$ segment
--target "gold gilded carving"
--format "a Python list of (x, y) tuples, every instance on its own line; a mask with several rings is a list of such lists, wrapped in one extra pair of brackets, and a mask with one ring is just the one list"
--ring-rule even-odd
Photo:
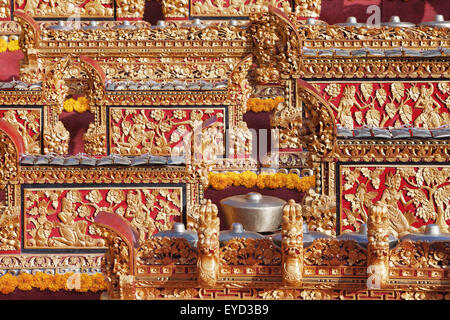
[(415, 242), (407, 240), (409, 241), (401, 241), (400, 244), (390, 251), (389, 260), (390, 267), (430, 268), (441, 268), (445, 269), (449, 267), (450, 247), (449, 242), (442, 242), (438, 241), (434, 242)]
[(238, 123), (241, 122), (243, 115), (246, 111), (247, 100), (248, 100), (251, 94), (251, 86), (248, 79), (250, 69), (251, 69), (254, 60), (252, 55), (248, 55), (241, 61), (235, 66), (229, 77), (228, 94), (228, 100), (230, 104), (231, 108), (229, 110), (230, 114), (229, 117), (231, 126), (241, 125)]
[(88, 17), (112, 17), (114, 13), (113, 7), (115, 2), (111, 0), (96, 0), (80, 1), (74, 0), (56, 1), (52, 0), (50, 1), (28, 0), (14, 0), (15, 9), (21, 9), (26, 13), (34, 17), (43, 17), (47, 18), (52, 17), (67, 17), (71, 16)]
[(62, 190), (43, 190), (24, 189), (26, 237), (25, 248), (96, 248), (104, 246), (104, 241), (98, 237), (98, 228), (92, 225), (93, 219), (99, 211), (113, 212), (129, 220), (131, 226), (138, 230), (139, 240), (143, 242), (148, 237), (156, 231), (167, 229), (171, 224), (170, 220), (180, 215), (181, 205), (181, 190), (174, 188), (145, 189), (125, 190), (113, 188), (108, 190), (96, 188), (89, 190), (71, 190), (67, 192)]
[(45, 127), (43, 135), (44, 153), (46, 154), (53, 153), (61, 155), (68, 154), (69, 146), (70, 134), (64, 126), (64, 125), (61, 121), (57, 121), (53, 127)]
[(162, 8), (165, 19), (176, 18), (188, 18), (189, 16), (189, 0), (157, 0), (162, 3)]
[(280, 249), (277, 248), (270, 239), (251, 239), (235, 238), (228, 241), (224, 246), (220, 248), (220, 260), (221, 264), (230, 265), (281, 265), (282, 255)]
[[(341, 126), (351, 129), (357, 126), (380, 127), (411, 125), (416, 127), (433, 128), (439, 127), (450, 122), (450, 111), (444, 98), (448, 90), (448, 82), (411, 83), (393, 82), (389, 85), (382, 83), (363, 82), (358, 84), (350, 84), (330, 83), (324, 87), (323, 94), (329, 96), (328, 101), (333, 102), (331, 106), (336, 113), (336, 120)], [(438, 101), (446, 105), (441, 106)]]
[[(449, 63), (444, 61), (431, 61), (424, 59), (418, 62), (407, 60), (395, 60), (371, 58), (366, 60), (365, 58), (351, 59), (340, 59), (336, 58), (330, 59), (321, 59), (319, 64), (316, 59), (311, 59), (308, 57), (303, 57), (298, 73), (299, 78), (313, 78), (317, 79), (340, 78), (352, 78), (356, 77), (379, 78), (438, 78), (445, 79), (449, 77)], [(334, 45), (333, 41), (326, 41), (324, 44), (324, 49), (328, 49)], [(313, 41), (314, 48), (321, 46), (317, 41)], [(397, 47), (387, 42), (386, 46)], [(361, 47), (367, 47), (367, 42), (364, 46), (361, 41)], [(435, 47), (428, 44), (429, 47), (435, 48)], [(337, 44), (336, 47), (341, 46)]]
[(282, 258), (282, 275), (284, 284), (288, 286), (298, 286), (302, 284), (303, 262), (303, 231), (302, 208), (299, 204), (296, 204), (294, 200), (291, 199), (283, 208), (282, 227), (282, 240), (281, 249), (283, 253)]
[(385, 141), (366, 140), (344, 141), (343, 139), (337, 141), (337, 145), (335, 157), (339, 158), (341, 162), (350, 161), (362, 161), (366, 162), (375, 161), (382, 162), (386, 161), (391, 162), (447, 162), (450, 157), (450, 151), (449, 144), (446, 140), (436, 141), (421, 140), (420, 143), (411, 140)]
[(248, 27), (248, 32), (252, 37), (254, 45), (254, 55), (256, 59), (258, 67), (255, 72), (257, 81), (265, 83), (275, 83), (279, 81), (283, 75), (289, 78), (291, 74), (295, 74), (298, 70), (299, 56), (298, 48), (300, 39), (295, 28), (289, 20), (283, 19), (277, 14), (271, 12), (268, 14), (253, 14), (250, 18), (250, 23)]
[(319, 17), (321, 9), (321, 1), (323, 0), (295, 0), (294, 9), (295, 7), (295, 15), (301, 17), (311, 17), (315, 18)]
[[(351, 203), (351, 210), (344, 208), (342, 209), (346, 216), (343, 220), (345, 226), (358, 224), (367, 222), (367, 210), (377, 199), (377, 206), (385, 206), (388, 211), (388, 232), (396, 237), (405, 235), (411, 232), (424, 231), (424, 225), (420, 221), (427, 223), (432, 221), (440, 226), (442, 232), (449, 232), (449, 226), (446, 222), (449, 218), (448, 213), (450, 189), (449, 185), (449, 168), (432, 166), (401, 166), (397, 168), (378, 166), (374, 168), (342, 167), (341, 171), (345, 179), (343, 186), (345, 200)], [(352, 190), (356, 185), (356, 192), (346, 193), (345, 190)], [(418, 223), (423, 225), (419, 228)], [(384, 179), (384, 184), (380, 183)]]
[(303, 211), (303, 217), (308, 226), (308, 229), (328, 234), (329, 235), (336, 236), (336, 200), (335, 196), (322, 195), (312, 188), (307, 191), (307, 193), (304, 198), (302, 207)]
[(144, 14), (144, 12), (145, 0), (115, 0), (116, 6), (116, 13), (118, 18), (142, 18)]
[(367, 251), (361, 247), (354, 240), (347, 240), (343, 241), (332, 239), (318, 239), (313, 242), (312, 245), (304, 250), (304, 261), (306, 265), (323, 266), (366, 266), (367, 260)]
[(130, 262), (133, 258), (130, 256), (131, 247), (119, 236), (108, 229), (100, 227), (102, 238), (105, 239), (108, 249), (104, 255), (101, 264), (102, 271), (108, 283), (108, 292), (109, 298), (114, 299), (120, 298), (120, 283), (119, 278), (122, 276), (126, 276), (131, 273)]
[(140, 246), (136, 253), (137, 272), (139, 273), (143, 266), (156, 265), (170, 265), (174, 264), (189, 265), (194, 265), (197, 261), (197, 255), (198, 257), (197, 249), (191, 247), (188, 241), (182, 238), (155, 237), (147, 240)]
[[(13, 125), (13, 126), (21, 136), (25, 145), (25, 149), (28, 154), (40, 154), (40, 133), (41, 119), (40, 110), (32, 109), (8, 109), (3, 113), (3, 119)], [(4, 110), (0, 109), (0, 113)]]
[(309, 165), (312, 165), (312, 162), (318, 162), (322, 160), (321, 157), (328, 153), (330, 155), (336, 140), (336, 126), (333, 113), (330, 104), (323, 99), (316, 91), (305, 82), (301, 80), (297, 80), (298, 86), (299, 87), (297, 92), (298, 98), (303, 101), (303, 108), (305, 112), (305, 119), (303, 119), (303, 127), (300, 132), (300, 136), (304, 146), (308, 146), (309, 156)]
[(269, 5), (282, 9), (286, 12), (291, 12), (291, 7), (289, 1), (281, 0), (271, 0), (266, 2), (261, 0), (252, 0), (249, 2), (232, 1), (228, 2), (216, 0), (190, 0), (191, 8), (191, 15), (196, 16), (203, 16), (208, 17), (215, 16), (220, 17), (229, 16), (231, 17), (236, 16), (240, 17), (249, 15), (256, 12), (267, 12)]
[(220, 221), (218, 214), (218, 207), (208, 199), (206, 203), (201, 205), (199, 209), (198, 234), (198, 248), (199, 254), (197, 264), (199, 285), (207, 287), (213, 287), (217, 281), (219, 273), (219, 243)]
[(154, 155), (179, 155), (184, 154), (192, 139), (192, 133), (196, 130), (201, 130), (203, 122), (215, 116), (217, 118), (216, 122), (202, 132), (202, 141), (193, 140), (201, 143), (197, 150), (201, 152), (203, 158), (207, 159), (212, 156), (223, 153), (223, 148), (222, 137), (224, 109), (189, 108), (171, 109), (152, 109), (122, 108), (120, 109), (112, 109), (110, 121), (112, 127), (111, 140), (111, 148), (112, 152), (124, 155), (134, 155), (146, 153), (150, 153)]
[(19, 250), (20, 248), (20, 223), (19, 208), (15, 207), (5, 207), (0, 204), (0, 251)]
[(10, 17), (10, 1), (8, 0), (0, 0), (0, 19), (6, 19)]
[(302, 149), (302, 142), (299, 136), (299, 131), (302, 126), (302, 109), (287, 103), (280, 103), (271, 117), (271, 128), (278, 128), (279, 148), (282, 149)]
[(368, 225), (368, 242), (367, 255), (368, 274), (370, 279), (370, 275), (374, 274), (376, 278), (376, 283), (368, 283), (368, 287), (370, 288), (374, 287), (376, 289), (385, 287), (389, 276), (388, 272), (389, 268), (389, 251), (388, 216), (389, 212), (387, 207), (378, 205), (370, 206), (367, 227)]
[(84, 149), (85, 153), (91, 155), (106, 155), (106, 144), (107, 146), (106, 137), (106, 126), (98, 126), (94, 123), (90, 123), (87, 132), (83, 135)]
[(9, 183), (15, 183), (20, 173), (20, 170), (18, 164), (18, 156), (17, 151), (13, 142), (9, 136), (4, 132), (0, 129), (0, 164), (1, 162), (0, 171), (0, 184)]
[[(392, 43), (396, 41), (403, 41), (407, 47), (436, 47), (436, 42), (446, 45), (448, 44), (448, 34), (446, 28), (437, 28), (422, 26), (413, 28), (409, 27), (401, 27), (381, 26), (378, 28), (362, 27), (350, 28), (342, 26), (323, 24), (318, 23), (313, 25), (307, 25), (302, 21), (297, 21), (297, 24), (299, 32), (305, 40), (305, 46), (309, 48), (315, 47), (320, 48), (327, 47), (324, 43), (327, 42), (330, 44), (328, 47), (338, 47), (334, 45), (342, 40), (347, 41), (353, 40), (357, 42), (351, 45), (359, 48), (361, 43), (369, 41), (375, 41), (367, 45), (373, 48), (378, 48), (383, 46), (382, 40)], [(393, 44), (388, 47), (395, 47)]]

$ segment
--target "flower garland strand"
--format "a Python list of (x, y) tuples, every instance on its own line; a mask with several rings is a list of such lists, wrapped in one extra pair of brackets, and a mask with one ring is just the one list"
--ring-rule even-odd
[(74, 290), (77, 292), (85, 292), (89, 291), (93, 292), (104, 291), (108, 287), (103, 274), (99, 273), (91, 275), (84, 273), (79, 274), (79, 286), (75, 285), (73, 290), (67, 286), (70, 281), (70, 277), (75, 273), (56, 274), (52, 275), (42, 272), (38, 272), (35, 274), (22, 273), (17, 276), (12, 275), (8, 273), (1, 277), (0, 278), (0, 293), (4, 294), (8, 294), (13, 292), (17, 289), (24, 291), (29, 291), (37, 287), (40, 291), (49, 290), (53, 292), (61, 290), (65, 290), (69, 291)]
[(12, 52), (20, 50), (19, 41), (17, 40), (12, 40), (8, 42), (8, 41), (3, 38), (0, 38), (0, 53), (7, 52), (5, 51), (10, 51)]
[(247, 104), (247, 111), (258, 112), (269, 112), (275, 109), (278, 105), (280, 103), (284, 102), (285, 100), (283, 97), (279, 96), (278, 97), (265, 99), (257, 98), (252, 98), (248, 99)]
[(250, 171), (246, 171), (241, 173), (232, 172), (216, 173), (211, 172), (208, 174), (209, 186), (217, 190), (223, 190), (230, 186), (242, 186), (249, 188), (256, 186), (260, 189), (268, 188), (272, 189), (276, 189), (285, 187), (289, 189), (296, 189), (300, 192), (305, 192), (315, 186), (316, 181), (315, 176), (309, 176), (301, 177), (296, 174), (276, 173), (264, 173), (258, 174)]
[(70, 98), (64, 101), (63, 105), (63, 109), (67, 112), (70, 112), (75, 111), (79, 113), (82, 113), (89, 110), (90, 108), (88, 99), (85, 97), (80, 97), (76, 99)]

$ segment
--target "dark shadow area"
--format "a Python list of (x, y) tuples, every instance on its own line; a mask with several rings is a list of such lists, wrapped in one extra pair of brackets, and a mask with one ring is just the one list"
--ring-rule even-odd
[(160, 3), (155, 0), (151, 0), (153, 1), (146, 1), (145, 9), (144, 13), (143, 20), (155, 25), (158, 20), (164, 20), (164, 17), (161, 3)]
[(70, 155), (75, 155), (84, 152), (83, 134), (86, 132), (91, 122), (94, 122), (94, 115), (90, 112), (79, 113), (73, 112), (68, 113), (68, 112), (63, 111), (60, 116), (60, 119), (63, 123), (66, 129), (70, 132), (69, 151), (68, 151)]

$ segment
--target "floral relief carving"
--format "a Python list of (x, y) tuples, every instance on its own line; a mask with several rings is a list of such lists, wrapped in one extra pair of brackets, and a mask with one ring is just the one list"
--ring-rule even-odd
[(224, 109), (218, 109), (127, 109), (120, 109), (112, 108), (110, 120), (111, 127), (111, 149), (113, 153), (125, 155), (135, 155), (149, 153), (155, 155), (181, 155), (186, 153), (186, 148), (190, 149), (192, 133), (197, 130), (201, 130), (204, 122), (210, 119), (215, 121), (202, 132), (201, 146), (198, 147), (205, 159), (212, 156), (223, 153), (223, 149)]
[(220, 260), (222, 264), (231, 265), (279, 265), (281, 262), (281, 250), (275, 246), (271, 240), (267, 239), (253, 239), (235, 238), (228, 241), (224, 246), (220, 248)]
[(304, 260), (306, 265), (323, 266), (365, 266), (367, 262), (367, 251), (358, 245), (355, 241), (351, 240), (341, 241), (333, 239), (317, 239), (308, 248), (304, 249)]
[(140, 247), (136, 254), (138, 268), (139, 266), (160, 265), (170, 265), (174, 264), (189, 265), (195, 265), (197, 261), (197, 249), (192, 247), (186, 239), (182, 238), (155, 237), (147, 240)]
[(397, 127), (408, 125), (416, 127), (435, 128), (450, 123), (450, 99), (448, 82), (410, 83), (399, 82), (381, 83), (362, 82), (342, 84), (336, 83), (324, 83), (318, 84), (319, 91), (330, 101), (338, 124), (346, 128), (352, 129), (356, 127), (366, 126), (371, 127)]
[(0, 116), (1, 114), (3, 119), (11, 123), (21, 136), (23, 140), (25, 147), (26, 152), (30, 154), (39, 154), (41, 149), (40, 145), (41, 129), (41, 111), (38, 109), (5, 109), (0, 111)]
[(95, 215), (101, 211), (113, 212), (126, 218), (137, 231), (142, 242), (154, 232), (170, 228), (174, 220), (180, 218), (182, 205), (181, 189), (162, 188), (155, 189), (102, 189), (82, 190), (39, 190), (25, 189), (24, 193), (26, 237), (24, 245), (28, 248), (93, 248), (104, 247), (105, 243), (99, 236), (99, 230), (93, 223)]
[(367, 207), (377, 203), (388, 208), (389, 232), (396, 237), (412, 232), (419, 232), (424, 230), (424, 225), (432, 221), (440, 226), (442, 232), (449, 232), (450, 211), (449, 207), (450, 191), (449, 167), (426, 166), (422, 167), (404, 166), (398, 168), (388, 167), (369, 167), (365, 168), (353, 167), (342, 167), (343, 183), (342, 189), (343, 191), (341, 209), (343, 229), (351, 229), (367, 221)]

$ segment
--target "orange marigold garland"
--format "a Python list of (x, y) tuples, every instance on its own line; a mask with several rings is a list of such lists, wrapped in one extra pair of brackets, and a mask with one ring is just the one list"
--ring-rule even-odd
[(248, 99), (247, 104), (247, 111), (258, 112), (269, 112), (273, 110), (277, 107), (279, 103), (286, 101), (283, 97), (279, 96), (278, 97), (265, 99), (257, 98), (252, 98)]
[(8, 294), (14, 291), (16, 288), (18, 284), (18, 278), (8, 273), (6, 274), (0, 278), (0, 292), (3, 294)]
[(296, 174), (276, 173), (264, 173), (258, 174), (250, 171), (246, 171), (241, 173), (232, 172), (220, 173), (209, 173), (208, 177), (209, 181), (209, 186), (217, 190), (223, 190), (230, 186), (242, 186), (249, 188), (256, 186), (260, 189), (268, 188), (273, 189), (283, 188), (284, 187), (290, 189), (296, 189), (301, 192), (305, 192), (309, 189), (315, 186), (316, 181), (314, 176), (309, 176), (301, 177)]
[[(21, 273), (20, 275), (14, 276), (8, 273), (1, 277), (0, 278), (0, 293), (4, 294), (8, 294), (13, 292), (17, 289), (24, 291), (29, 291), (35, 288), (39, 289), (41, 291), (48, 290), (53, 292), (61, 290), (71, 291), (67, 286), (69, 278), (75, 273), (56, 274), (52, 275), (42, 272), (38, 272), (35, 274)], [(107, 284), (102, 273), (98, 273), (91, 275), (83, 273), (79, 275), (79, 286), (74, 288), (75, 291), (80, 292), (85, 292), (89, 291), (94, 292), (103, 291), (107, 289)]]
[(89, 100), (85, 97), (80, 97), (75, 100), (74, 98), (70, 98), (64, 101), (63, 105), (63, 109), (67, 112), (70, 112), (75, 111), (79, 113), (82, 113), (87, 111), (90, 110), (89, 104)]

